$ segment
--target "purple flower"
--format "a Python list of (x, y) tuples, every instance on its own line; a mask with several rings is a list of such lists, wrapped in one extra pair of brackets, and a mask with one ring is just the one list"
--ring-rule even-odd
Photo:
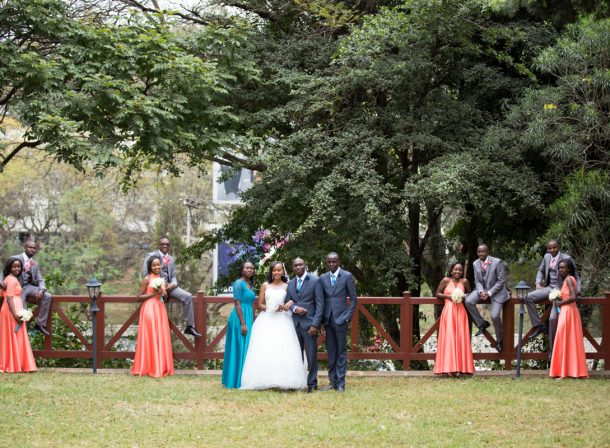
[(254, 242), (259, 243), (263, 243), (264, 239), (270, 236), (270, 230), (268, 229), (264, 229), (262, 230), (257, 230), (254, 235), (253, 238)]

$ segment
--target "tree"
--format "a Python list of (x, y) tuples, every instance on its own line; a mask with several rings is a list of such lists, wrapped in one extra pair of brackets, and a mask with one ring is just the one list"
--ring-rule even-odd
[(540, 53), (535, 61), (535, 67), (547, 81), (540, 86), (528, 89), (523, 98), (511, 111), (507, 121), (519, 144), (533, 159), (537, 157), (541, 181), (539, 188), (547, 198), (548, 208), (543, 216), (546, 230), (544, 238), (559, 238), (576, 259), (585, 274), (585, 288), (591, 295), (601, 292), (610, 278), (608, 268), (610, 261), (608, 233), (610, 223), (608, 219), (610, 160), (608, 149), (610, 145), (610, 130), (607, 125), (610, 112), (610, 19), (596, 19), (589, 15), (574, 24), (568, 25), (560, 39)]
[[(175, 174), (179, 173), (181, 164), (204, 166), (209, 159), (226, 163), (243, 162), (244, 157), (225, 148), (240, 148), (245, 155), (257, 153), (246, 133), (241, 132), (237, 116), (227, 105), (233, 83), (256, 79), (256, 69), (237, 53), (228, 49), (241, 49), (245, 42), (243, 30), (238, 26), (226, 28), (211, 25), (187, 30), (174, 27), (171, 19), (151, 20), (151, 16), (136, 12), (114, 23), (105, 21), (103, 16), (79, 15), (78, 3), (71, 4), (56, 0), (3, 0), (0, 9), (0, 55), (4, 63), (0, 67), (0, 104), (3, 120), (9, 113), (19, 120), (25, 129), (22, 141), (0, 147), (0, 170), (25, 148), (36, 148), (81, 170), (91, 167), (99, 175), (111, 167), (119, 167), (124, 174), (123, 183), (131, 184), (142, 169), (159, 165)], [(253, 159), (249, 162), (256, 168), (264, 168)]]
[[(518, 226), (522, 211), (538, 206), (540, 199), (534, 187), (536, 176), (515, 179), (514, 171), (524, 171), (522, 154), (506, 150), (495, 153), (486, 152), (485, 129), (501, 121), (503, 104), (516, 98), (530, 82), (532, 74), (525, 63), (535, 47), (548, 43), (553, 37), (543, 25), (514, 23), (505, 17), (497, 17), (478, 2), (437, 1), (433, 2), (409, 2), (362, 16), (362, 22), (331, 29), (325, 28), (321, 17), (302, 10), (287, 29), (278, 30), (274, 23), (264, 30), (256, 56), (266, 81), (250, 94), (259, 100), (250, 102), (252, 128), (260, 135), (271, 137), (276, 144), (264, 152), (266, 169), (258, 183), (242, 196), (246, 206), (235, 211), (229, 224), (199, 246), (208, 247), (217, 240), (228, 239), (247, 243), (258, 228), (271, 229), (270, 241), (289, 238), (279, 255), (287, 260), (304, 255), (312, 269), (323, 269), (324, 255), (330, 250), (338, 250), (347, 269), (355, 273), (361, 293), (397, 295), (408, 288), (415, 297), (421, 292), (423, 255), (432, 235), (435, 239), (438, 254), (440, 223), (452, 223), (478, 215), (483, 223), (505, 216)], [(436, 288), (445, 260), (432, 260), (430, 286)], [(389, 313), (383, 317), (388, 328), (396, 330), (396, 316)]]

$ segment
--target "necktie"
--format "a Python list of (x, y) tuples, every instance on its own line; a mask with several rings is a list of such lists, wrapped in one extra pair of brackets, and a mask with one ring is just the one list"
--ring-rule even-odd
[(297, 293), (300, 293), (302, 289), (303, 280), (300, 277), (297, 282)]
[(24, 270), (25, 272), (29, 272), (32, 263), (30, 259), (27, 259), (24, 266)]
[(552, 258), (550, 264), (550, 268), (553, 269), (555, 268), (556, 261), (555, 258)]
[(333, 274), (331, 274), (331, 285), (334, 286), (336, 281), (336, 276)]
[(166, 255), (164, 255), (164, 263), (166, 267), (169, 265), (169, 257)]
[(484, 272), (486, 272), (487, 266), (487, 262), (482, 262), (482, 268)]

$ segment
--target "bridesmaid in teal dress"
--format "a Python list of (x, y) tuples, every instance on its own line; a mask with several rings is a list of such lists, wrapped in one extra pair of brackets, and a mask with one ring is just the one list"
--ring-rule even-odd
[(254, 266), (251, 262), (247, 261), (241, 265), (241, 278), (237, 280), (232, 284), (235, 303), (235, 307), (229, 316), (225, 344), (224, 359), (222, 378), (222, 384), (227, 388), (239, 388), (241, 385), (241, 379), (242, 371), (250, 339), (250, 333), (254, 318), (254, 313), (253, 304), (256, 299), (256, 295), (253, 289)]

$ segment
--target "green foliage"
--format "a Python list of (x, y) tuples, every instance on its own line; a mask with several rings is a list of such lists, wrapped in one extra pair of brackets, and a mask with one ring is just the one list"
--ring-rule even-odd
[(608, 149), (610, 142), (610, 128), (607, 123), (610, 112), (610, 18), (596, 20), (592, 17), (585, 17), (577, 23), (569, 25), (557, 43), (541, 52), (535, 60), (535, 68), (551, 80), (546, 85), (528, 90), (521, 101), (508, 115), (508, 123), (518, 134), (518, 143), (534, 169), (540, 172), (540, 192), (546, 193), (548, 208), (544, 238), (559, 238), (566, 249), (572, 253), (585, 276), (584, 287), (588, 294), (597, 294), (607, 287), (610, 278), (607, 234), (609, 230), (608, 211), (610, 192), (610, 159)]
[[(63, 321), (56, 313), (52, 313), (53, 341), (54, 349), (61, 350), (80, 351), (85, 349), (81, 341)], [(91, 331), (91, 324), (85, 312), (84, 308), (76, 304), (72, 304), (65, 311), (67, 317), (71, 320), (81, 333), (87, 337)], [(37, 361), (37, 367), (91, 367), (92, 363), (91, 359), (87, 359), (77, 358), (73, 359), (63, 358), (39, 358)], [(34, 331), (29, 331), (30, 342), (34, 350), (44, 348), (45, 337), (40, 332)]]
[(610, 279), (610, 175), (609, 171), (594, 170), (586, 172), (582, 169), (571, 174), (565, 178), (565, 186), (562, 196), (553, 203), (549, 210), (551, 225), (547, 232), (547, 236), (559, 238), (578, 261), (580, 269), (584, 272), (583, 282), (585, 295), (600, 295), (607, 289)]
[[(514, 177), (515, 170), (521, 170), (523, 158), (509, 150), (485, 151), (481, 144), (485, 128), (500, 120), (502, 104), (522, 91), (533, 75), (524, 68), (535, 49), (551, 39), (545, 26), (514, 24), (501, 17), (504, 32), (500, 32), (491, 14), (477, 2), (435, 2), (406, 2), (400, 6), (362, 15), (362, 22), (352, 26), (336, 38), (320, 39), (294, 21), (289, 33), (275, 34), (274, 29), (262, 29), (263, 43), (254, 47), (266, 81), (258, 86), (252, 128), (262, 135), (271, 136), (275, 143), (263, 153), (266, 170), (254, 187), (243, 195), (245, 206), (235, 211), (229, 224), (199, 246), (208, 248), (217, 240), (227, 239), (248, 243), (257, 229), (269, 228), (273, 239), (288, 238), (289, 242), (277, 255), (286, 262), (296, 255), (305, 256), (311, 268), (323, 270), (326, 251), (338, 250), (346, 267), (356, 274), (361, 292), (368, 294), (399, 294), (408, 287), (417, 294), (421, 281), (419, 268), (426, 248), (426, 231), (447, 217), (476, 215), (485, 224), (503, 215), (515, 225), (524, 210), (539, 206), (535, 176)], [(468, 214), (464, 204), (472, 204)], [(526, 43), (532, 35), (535, 44)]]
[[(69, 163), (82, 170), (91, 167), (99, 175), (111, 167), (119, 167), (124, 172), (124, 184), (134, 183), (133, 175), (152, 165), (160, 165), (175, 174), (180, 173), (180, 162), (198, 165), (216, 155), (224, 147), (233, 147), (239, 143), (233, 137), (239, 127), (237, 117), (226, 104), (233, 82), (255, 77), (255, 70), (236, 55), (215, 52), (227, 42), (235, 49), (243, 39), (243, 32), (238, 26), (224, 31), (209, 26), (194, 30), (180, 30), (169, 24), (150, 22), (137, 12), (119, 23), (95, 23), (79, 18), (75, 6), (56, 0), (7, 0), (0, 11), (0, 55), (4, 62), (0, 71), (1, 97), (27, 129), (24, 142), (38, 147), (58, 160)], [(9, 153), (16, 147), (4, 145), (3, 166), (10, 160)]]

